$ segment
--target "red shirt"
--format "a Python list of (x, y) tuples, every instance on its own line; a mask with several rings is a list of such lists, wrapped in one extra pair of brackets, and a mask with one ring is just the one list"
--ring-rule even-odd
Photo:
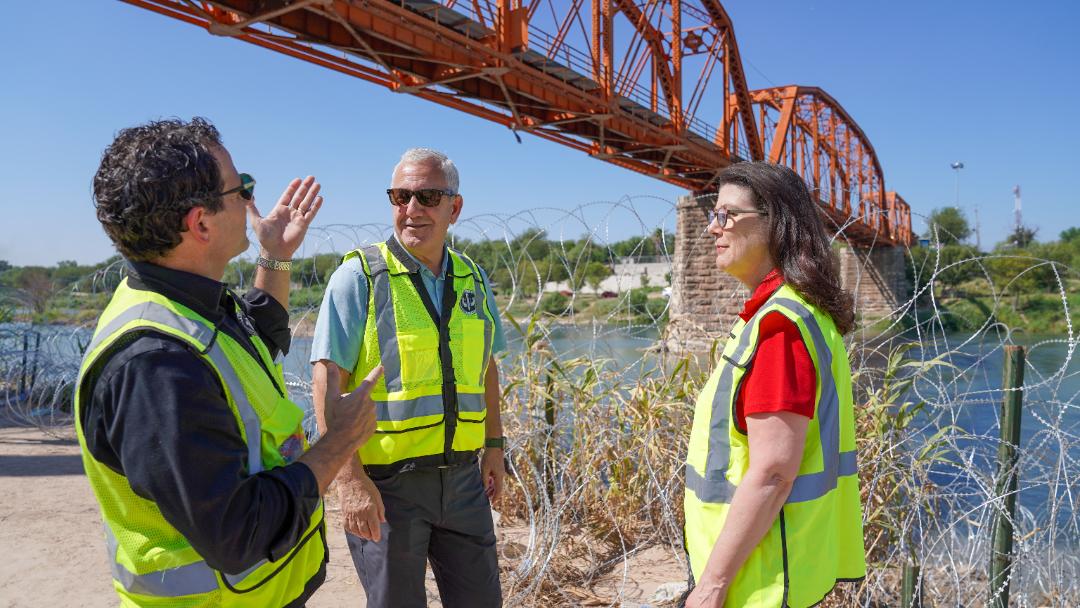
[[(760, 320), (757, 349), (749, 370), (742, 379), (742, 387), (736, 398), (736, 422), (741, 430), (746, 431), (745, 415), (750, 414), (786, 411), (813, 418), (817, 376), (813, 363), (797, 326), (780, 312), (770, 312)], [(783, 277), (776, 269), (765, 277), (746, 302), (739, 316), (747, 322), (783, 283)]]

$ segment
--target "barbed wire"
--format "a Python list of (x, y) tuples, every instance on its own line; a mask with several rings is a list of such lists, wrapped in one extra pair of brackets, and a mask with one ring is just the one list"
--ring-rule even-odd
[[(671, 293), (681, 288), (674, 264), (675, 204), (658, 197), (626, 197), (565, 208), (537, 208), (517, 213), (464, 216), (452, 229), (450, 243), (481, 263), (492, 282), (509, 346), (500, 356), (510, 469), (509, 495), (498, 504), (504, 588), (509, 605), (619, 605), (627, 601), (663, 603), (668, 596), (641, 597), (636, 559), (647, 549), (660, 547), (668, 566), (652, 576), (674, 583), (685, 580), (686, 559), (682, 549), (682, 468), (694, 400), (712, 364), (711, 353), (688, 356), (665, 349)], [(938, 233), (930, 246), (902, 250), (909, 288), (888, 312), (872, 319), (867, 312), (849, 347), (855, 379), (868, 577), (861, 584), (835, 592), (827, 605), (899, 605), (901, 569), (909, 563), (921, 566), (921, 595), (929, 605), (983, 606), (987, 601), (993, 524), (1001, 515), (1005, 493), (996, 488), (1001, 401), (1009, 391), (1023, 390), (1024, 411), (1014, 532), (1015, 564), (1009, 583), (1016, 606), (1080, 606), (1080, 380), (1070, 298), (1080, 277), (1064, 262), (1008, 250), (951, 257)], [(73, 385), (92, 327), (10, 324), (0, 325), (0, 403), (10, 419), (70, 437)], [(322, 290), (342, 253), (389, 237), (389, 223), (313, 227), (298, 258), (317, 261), (294, 268), (293, 346), (285, 360), (288, 388), (297, 402), (310, 409), (310, 347)], [(1003, 346), (1018, 343), (1028, 348), (1023, 388), (1002, 387)], [(79, 282), (80, 289), (107, 294), (125, 273), (118, 262)], [(241, 291), (251, 286), (253, 252), (231, 267), (225, 280)], [(856, 281), (869, 281), (875, 271), (866, 255)], [(1041, 325), (1026, 318), (1038, 309)], [(838, 240), (849, 224), (834, 226)]]

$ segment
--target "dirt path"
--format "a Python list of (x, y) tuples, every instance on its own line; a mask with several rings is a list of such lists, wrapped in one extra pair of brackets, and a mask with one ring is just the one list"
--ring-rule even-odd
[[(34, 428), (0, 428), (0, 550), (7, 554), (0, 562), (0, 608), (32, 606), (100, 607), (118, 604), (111, 582), (98, 508), (83, 472), (77, 442), (54, 438)], [(622, 567), (597, 585), (594, 591), (622, 599), (622, 606), (644, 606), (662, 583), (683, 579), (680, 567), (664, 550), (652, 549), (632, 559), (625, 580)], [(349, 559), (337, 507), (330, 501), (327, 510), (331, 557), (326, 582), (307, 605), (311, 608), (364, 607), (364, 595)], [(439, 606), (437, 591), (429, 573), (428, 592), (430, 606)], [(504, 530), (511, 537), (517, 530)]]

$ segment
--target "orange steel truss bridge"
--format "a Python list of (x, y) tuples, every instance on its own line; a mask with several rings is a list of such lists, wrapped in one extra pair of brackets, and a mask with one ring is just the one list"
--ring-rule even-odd
[(912, 242), (910, 208), (898, 194), (886, 191), (882, 169), (870, 140), (840, 104), (821, 89), (796, 85), (749, 91), (732, 22), (719, 0), (385, 0), (124, 0), (131, 4), (208, 29), (211, 34), (233, 37), (408, 94), (416, 96), (575, 148), (597, 158), (700, 193), (715, 189), (714, 180), (723, 167), (742, 160), (765, 160), (790, 166), (812, 186), (823, 209), (852, 246), (905, 245)]

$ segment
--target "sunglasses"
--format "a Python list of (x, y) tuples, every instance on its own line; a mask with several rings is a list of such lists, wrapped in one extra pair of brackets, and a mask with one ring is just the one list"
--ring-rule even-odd
[(241, 182), (240, 186), (228, 190), (220, 193), (220, 196), (224, 196), (238, 192), (243, 199), (247, 201), (253, 200), (254, 196), (254, 187), (256, 182), (250, 174), (242, 173), (239, 176)]
[(403, 188), (389, 188), (386, 191), (392, 205), (397, 206), (407, 206), (414, 196), (423, 207), (435, 207), (439, 205), (444, 196), (453, 196), (457, 193), (447, 189), (430, 188), (415, 190), (411, 190)]

